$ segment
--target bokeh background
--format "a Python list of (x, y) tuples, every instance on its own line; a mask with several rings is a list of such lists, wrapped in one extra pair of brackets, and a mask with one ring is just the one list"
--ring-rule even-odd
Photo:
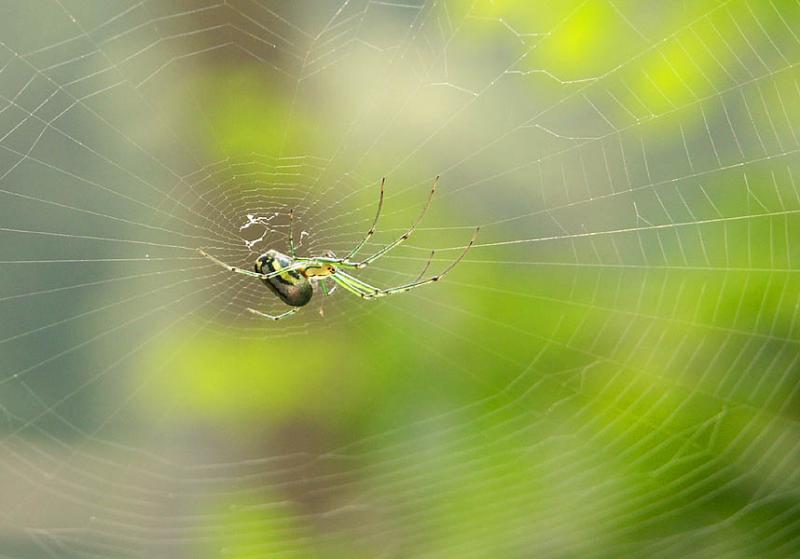
[[(5, 0), (0, 3), (0, 550), (2, 558), (163, 557), (475, 558), (800, 557), (800, 141), (800, 4), (795, 0), (714, 1), (280, 0)], [(483, 226), (477, 244), (444, 282), (370, 303), (338, 290), (280, 323), (260, 320), (245, 309), (286, 310), (257, 280), (229, 274), (197, 254), (198, 247), (243, 268), (268, 248), (286, 249), (288, 211), (294, 207), (301, 254), (347, 253), (371, 226), (381, 177), (387, 177), (383, 217), (363, 254), (381, 249), (414, 221), (437, 174), (440, 186), (421, 227), (409, 241), (357, 275), (378, 286), (398, 285), (416, 279), (433, 249), (432, 274), (457, 257), (477, 225)]]

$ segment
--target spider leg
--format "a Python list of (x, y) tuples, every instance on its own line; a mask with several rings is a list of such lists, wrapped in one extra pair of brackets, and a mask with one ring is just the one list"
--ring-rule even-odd
[(257, 316), (271, 320), (276, 321), (286, 317), (295, 314), (300, 310), (298, 308), (294, 308), (290, 310), (280, 314), (276, 315), (272, 315), (265, 313), (261, 312), (251, 308), (246, 308), (249, 312)]
[[(438, 274), (424, 279), (418, 279), (412, 282), (396, 287), (384, 289), (379, 289), (372, 293), (366, 293), (363, 298), (368, 299), (372, 299), (405, 292), (427, 284), (437, 282), (446, 276), (454, 267), (460, 263), (474, 244), (479, 232), (479, 228), (477, 228), (468, 244), (458, 258), (451, 263), (448, 267)], [(427, 269), (429, 262), (423, 272)]]
[(384, 193), (385, 177), (381, 179), (380, 188), (380, 194), (378, 206), (376, 214), (372, 224), (366, 235), (342, 260), (344, 261), (348, 261), (362, 248), (375, 232), (375, 228), (381, 213), (384, 199)]
[(356, 279), (351, 276), (340, 271), (336, 271), (338, 272), (330, 276), (334, 281), (338, 285), (347, 291), (363, 299), (371, 298), (367, 296), (378, 290), (370, 287), (371, 292), (365, 291), (365, 289), (352, 281)]
[(426, 203), (417, 219), (407, 231), (397, 239), (372, 255), (359, 262), (350, 262), (347, 258), (339, 260), (339, 265), (349, 268), (354, 268), (359, 269), (365, 267), (408, 239), (412, 235), (427, 212), (429, 208), (438, 183), (439, 177), (437, 176), (434, 181)]
[(365, 295), (370, 295), (380, 291), (380, 289), (369, 284), (355, 277), (340, 270), (336, 270), (338, 271), (330, 277), (334, 278), (338, 277), (342, 279), (347, 283), (358, 290)]
[[(329, 277), (335, 280), (338, 279), (342, 281), (336, 283), (344, 286), (346, 285), (352, 288), (351, 292), (355, 291), (358, 296), (367, 299), (371, 299), (380, 296), (379, 294), (384, 291), (361, 280), (341, 270), (337, 270), (336, 273)], [(435, 252), (433, 250), (424, 268), (417, 278), (413, 283), (418, 282), (426, 272), (430, 265)]]
[(430, 266), (430, 265), (435, 254), (435, 250), (432, 250), (430, 255), (423, 269), (417, 277), (412, 283), (416, 282), (422, 279), (422, 278), (427, 271)]
[(334, 281), (333, 284), (329, 289), (327, 281), (331, 278), (325, 278), (319, 282), (319, 284), (325, 296), (330, 296), (335, 290), (337, 284)]
[(267, 274), (263, 274), (230, 265), (210, 255), (201, 249), (197, 249), (199, 253), (213, 262), (229, 271), (260, 279), (268, 279), (282, 274), (290, 270), (303, 267), (303, 262), (296, 262), (292, 265), (286, 268)]

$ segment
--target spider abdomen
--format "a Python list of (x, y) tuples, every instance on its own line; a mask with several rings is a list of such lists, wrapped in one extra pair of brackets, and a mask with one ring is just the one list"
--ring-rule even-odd
[(264, 284), (287, 305), (297, 307), (304, 306), (311, 300), (313, 293), (311, 282), (297, 269), (290, 269), (295, 262), (288, 256), (274, 250), (269, 250), (256, 259), (254, 268), (257, 273), (267, 274), (285, 270), (285, 272), (271, 278), (261, 279)]

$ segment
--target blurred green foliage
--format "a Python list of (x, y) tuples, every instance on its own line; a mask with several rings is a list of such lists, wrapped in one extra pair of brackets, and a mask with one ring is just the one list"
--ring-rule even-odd
[[(262, 426), (301, 423), (326, 432), (327, 445), (306, 447), (296, 440), (272, 445), (270, 453), (323, 452), (361, 440), (372, 451), (344, 470), (355, 474), (341, 498), (344, 505), (366, 500), (382, 512), (345, 517), (334, 529), (301, 527), (295, 519), (324, 509), (309, 502), (306, 509), (243, 510), (239, 498), (212, 506), (228, 507), (214, 541), (236, 558), (271, 552), (286, 557), (375, 557), (382, 546), (400, 551), (391, 557), (460, 557), (468, 546), (472, 556), (513, 557), (523, 542), (532, 557), (645, 557), (662, 544), (676, 552), (707, 549), (707, 557), (770, 556), (749, 534), (765, 519), (796, 515), (795, 462), (768, 449), (794, 448), (800, 439), (796, 424), (798, 398), (785, 393), (800, 383), (795, 348), (797, 309), (783, 306), (784, 294), (800, 289), (797, 274), (774, 271), (799, 257), (797, 242), (778, 239), (769, 217), (730, 224), (724, 238), (703, 232), (686, 246), (709, 250), (707, 268), (677, 265), (685, 255), (681, 229), (648, 238), (648, 247), (634, 246), (637, 233), (621, 234), (630, 245), (619, 266), (568, 266), (574, 246), (568, 241), (526, 253), (514, 264), (508, 248), (481, 248), (479, 262), (464, 262), (447, 282), (370, 312), (339, 310), (338, 320), (302, 335), (249, 339), (232, 332), (166, 338), (148, 358), (153, 365), (169, 362), (169, 372), (148, 386), (150, 413), (181, 397), (168, 412), (177, 422), (225, 425), (235, 444), (250, 445)], [(515, 68), (523, 72), (543, 71), (561, 81), (584, 80), (616, 72), (614, 83), (625, 87), (616, 109), (644, 120), (684, 108), (722, 90), (745, 42), (727, 44), (725, 35), (756, 36), (764, 22), (781, 25), (772, 3), (718, 2), (668, 2), (656, 7), (659, 27), (637, 30), (611, 1), (524, 3), (518, 1), (448, 2), (452, 15), (469, 9), (472, 49), (507, 40), (507, 25), (537, 44)], [(293, 107), (292, 94), (247, 68), (210, 75), (203, 94), (214, 101), (209, 134), (221, 154), (311, 152), (321, 139), (314, 115)], [(770, 168), (748, 170), (748, 189), (713, 198), (721, 218), (750, 214), (756, 202), (777, 208)], [(701, 112), (664, 119), (643, 130), (648, 139), (675, 145), (684, 142), (674, 125), (703, 138), (707, 125)], [(254, 502), (301, 500), (290, 483), (283, 494), (253, 495)], [(705, 186), (718, 192), (733, 188), (726, 176), (709, 178)], [(731, 11), (754, 10), (753, 18), (732, 19)], [(794, 498), (760, 498), (771, 489)], [(348, 476), (333, 468), (333, 487)], [(283, 132), (290, 113), (294, 119), (287, 138)], [(303, 547), (279, 548), (285, 538)], [(370, 303), (353, 300), (341, 305), (353, 308)], [(702, 207), (698, 191), (690, 207)], [(690, 33), (681, 31), (700, 16)], [(362, 538), (336, 538), (342, 532)]]

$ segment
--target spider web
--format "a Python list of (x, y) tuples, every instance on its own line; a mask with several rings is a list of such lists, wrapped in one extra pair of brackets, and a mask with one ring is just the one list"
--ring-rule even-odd
[[(3, 557), (588, 557), (786, 557), (800, 554), (798, 329), (800, 54), (797, 1), (659, 3), (616, 0), (550, 3), (335, 0), (299, 4), (248, 0), (107, 2), (41, 1), (9, 5), (0, 43), (0, 461), (0, 552)], [(259, 282), (227, 273), (198, 254), (198, 248), (246, 269), (266, 247), (286, 251), (289, 209), (293, 208), (300, 254), (347, 253), (365, 234), (375, 213), (380, 178), (387, 177), (383, 217), (362, 254), (378, 250), (413, 223), (437, 174), (442, 178), (432, 206), (414, 237), (357, 275), (382, 288), (414, 280), (435, 249), (430, 274), (455, 260), (478, 224), (479, 242), (443, 284), (367, 303), (338, 290), (278, 324), (252, 317), (247, 307), (273, 313), (285, 310)]]

